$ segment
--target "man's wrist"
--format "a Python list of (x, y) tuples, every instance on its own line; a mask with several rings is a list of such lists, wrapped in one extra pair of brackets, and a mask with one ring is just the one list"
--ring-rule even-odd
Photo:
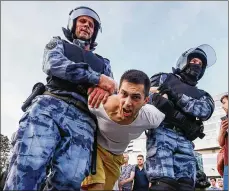
[(99, 83), (101, 74), (94, 71), (93, 71), (89, 77), (89, 83), (96, 85), (100, 84)]

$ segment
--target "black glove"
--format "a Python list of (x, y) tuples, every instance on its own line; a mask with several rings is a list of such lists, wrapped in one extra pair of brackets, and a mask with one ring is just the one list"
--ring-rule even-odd
[(199, 137), (200, 138), (202, 139), (205, 135), (203, 132), (204, 130), (203, 122), (198, 120), (184, 120), (183, 125), (179, 127), (183, 130), (184, 135), (186, 136), (188, 140), (192, 141)]
[(206, 175), (203, 171), (199, 170), (198, 170), (196, 174), (196, 179), (195, 188), (207, 188), (211, 185), (209, 181), (208, 180), (208, 179)]
[(153, 93), (155, 94), (151, 94), (150, 97), (150, 103), (153, 105), (163, 113), (166, 115), (169, 114), (170, 111), (174, 109), (174, 104), (169, 100), (165, 98), (161, 95), (158, 93)]
[(174, 103), (175, 103), (180, 100), (180, 99), (182, 96), (182, 94), (179, 94), (175, 92), (174, 88), (170, 87), (168, 83), (167, 84), (165, 80), (165, 84), (164, 82), (163, 84), (159, 86), (158, 90), (161, 95), (166, 94), (167, 94), (170, 100)]

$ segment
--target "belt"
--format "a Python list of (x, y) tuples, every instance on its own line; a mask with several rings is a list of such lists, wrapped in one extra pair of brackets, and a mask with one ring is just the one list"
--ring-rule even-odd
[(72, 104), (76, 107), (87, 113), (91, 114), (87, 106), (87, 105), (80, 101), (68, 96), (69, 97), (65, 96), (57, 95), (52, 93), (48, 91), (46, 91), (42, 94), (45, 95), (49, 95), (55, 97), (64, 101), (68, 103), (68, 104)]

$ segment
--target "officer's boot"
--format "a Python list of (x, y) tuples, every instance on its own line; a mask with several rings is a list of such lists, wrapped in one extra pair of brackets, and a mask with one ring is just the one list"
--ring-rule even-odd
[(150, 186), (149, 191), (176, 191), (177, 189), (177, 185), (178, 187), (177, 181), (171, 178), (163, 177), (165, 178), (156, 179), (152, 181), (151, 182), (151, 188)]
[(177, 191), (193, 191), (195, 190), (194, 181), (192, 179), (188, 178), (181, 178), (177, 180), (178, 184), (178, 188)]

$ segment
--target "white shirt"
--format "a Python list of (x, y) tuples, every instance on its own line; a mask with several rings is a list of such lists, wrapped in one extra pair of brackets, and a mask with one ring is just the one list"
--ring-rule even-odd
[(92, 113), (96, 115), (98, 122), (99, 128), (97, 140), (99, 145), (100, 145), (105, 149), (117, 155), (122, 154), (124, 152), (131, 140), (138, 138), (144, 131), (148, 129), (157, 128), (164, 119), (165, 115), (156, 108), (155, 106), (147, 104), (141, 108), (138, 115), (134, 121), (131, 124), (127, 125), (121, 125), (117, 123), (110, 119), (110, 118), (106, 112), (102, 104), (101, 104), (99, 108), (89, 108)]

